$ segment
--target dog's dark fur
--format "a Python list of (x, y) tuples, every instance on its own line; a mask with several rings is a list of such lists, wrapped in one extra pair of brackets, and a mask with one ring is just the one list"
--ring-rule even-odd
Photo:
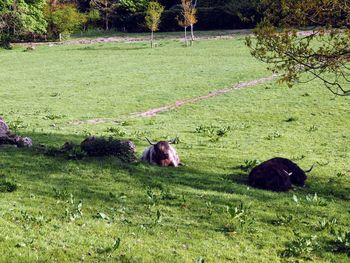
[(269, 190), (280, 192), (281, 191), (287, 191), (291, 189), (292, 185), (303, 186), (305, 185), (305, 181), (307, 177), (304, 171), (296, 164), (290, 160), (285, 158), (277, 157), (262, 163), (254, 168), (249, 175), (248, 183), (253, 187)]

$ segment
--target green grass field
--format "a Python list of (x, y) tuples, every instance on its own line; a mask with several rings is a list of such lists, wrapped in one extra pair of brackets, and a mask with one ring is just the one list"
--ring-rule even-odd
[[(139, 157), (146, 146), (145, 136), (155, 140), (168, 139), (178, 136), (181, 142), (175, 146), (186, 166), (177, 169), (154, 167), (140, 163), (128, 164), (113, 158), (86, 158), (82, 160), (69, 160), (46, 156), (33, 149), (0, 148), (0, 262), (262, 262), (301, 262), (311, 260), (319, 262), (349, 262), (349, 243), (334, 243), (338, 235), (344, 235), (350, 226), (350, 149), (350, 99), (335, 97), (318, 83), (300, 84), (291, 89), (274, 82), (236, 91), (148, 118), (135, 118), (130, 114), (169, 104), (178, 100), (201, 95), (245, 81), (271, 75), (262, 64), (251, 58), (242, 37), (229, 40), (209, 40), (196, 42), (194, 47), (185, 49), (179, 41), (163, 40), (157, 48), (151, 50), (148, 43), (42, 46), (31, 52), (23, 52), (23, 48), (0, 52), (0, 113), (16, 132), (33, 138), (35, 144), (58, 147), (67, 141), (80, 142), (88, 135), (111, 136), (131, 139), (136, 143)], [(291, 158), (305, 169), (316, 163), (316, 168), (311, 172), (304, 188), (297, 188), (287, 193), (275, 193), (251, 188), (246, 184), (248, 164), (258, 160), (262, 161), (275, 156)], [(94, 125), (76, 123), (93, 119), (103, 119), (108, 121)], [(16, 191), (7, 192), (4, 188), (6, 181), (17, 185)]]

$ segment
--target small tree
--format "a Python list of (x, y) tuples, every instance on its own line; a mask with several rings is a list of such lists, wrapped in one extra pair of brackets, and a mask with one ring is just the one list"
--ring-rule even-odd
[(194, 2), (191, 1), (192, 7), (192, 13), (190, 17), (190, 21), (191, 35), (191, 42), (192, 40), (191, 44), (193, 42), (195, 38), (194, 35), (194, 24), (197, 23), (197, 10), (196, 8), (197, 4), (197, 0), (194, 0)]
[(62, 34), (68, 35), (72, 33), (80, 27), (86, 20), (86, 16), (83, 14), (78, 12), (77, 8), (74, 5), (70, 4), (64, 4), (62, 5), (57, 5), (53, 11), (51, 12), (50, 17), (49, 17), (55, 32), (57, 34), (60, 41), (62, 40)]
[[(265, 19), (260, 23), (255, 32), (256, 39), (247, 38), (247, 44), (251, 51), (252, 55), (260, 60), (269, 64), (274, 72), (278, 72), (281, 76), (281, 80), (286, 82), (290, 86), (302, 80), (302, 76), (309, 77), (304, 81), (310, 81), (316, 79), (321, 80), (325, 86), (334, 94), (344, 96), (350, 96), (350, 15), (350, 9), (349, 0), (296, 0), (292, 1), (282, 0), (263, 0), (265, 12)], [(297, 32), (300, 27), (308, 27), (309, 30), (305, 32)]]
[(92, 27), (96, 27), (99, 20), (100, 22), (101, 18), (100, 13), (98, 10), (94, 9), (90, 9), (88, 13), (86, 14), (87, 18), (87, 27), (92, 26)]
[(161, 16), (164, 10), (164, 7), (160, 4), (157, 2), (153, 1), (148, 4), (148, 8), (147, 8), (145, 20), (147, 28), (150, 30), (151, 30), (151, 48), (153, 48), (153, 46), (154, 32), (158, 30)]
[(118, 1), (108, 0), (91, 0), (90, 5), (93, 8), (99, 10), (102, 14), (104, 19), (105, 25), (105, 29), (106, 31), (109, 30), (109, 23), (110, 17), (116, 10), (118, 6)]
[(191, 46), (193, 43), (194, 37), (193, 30), (193, 26), (197, 21), (196, 15), (197, 11), (195, 7), (193, 6), (192, 1), (193, 0), (181, 0), (181, 5), (182, 9), (181, 14), (181, 18), (177, 17), (178, 23), (180, 26), (184, 28), (186, 46), (188, 46), (187, 31), (187, 29), (190, 25), (191, 29)]

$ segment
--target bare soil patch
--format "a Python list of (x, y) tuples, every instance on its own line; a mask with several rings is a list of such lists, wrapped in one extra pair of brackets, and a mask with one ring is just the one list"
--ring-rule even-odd
[[(26, 47), (29, 46), (47, 45), (51, 46), (58, 45), (84, 45), (89, 44), (110, 43), (115, 42), (124, 43), (145, 42), (149, 41), (149, 36), (145, 34), (140, 36), (132, 36), (128, 35), (122, 36), (111, 36), (107, 37), (83, 38), (72, 39), (60, 42), (29, 42), (17, 43), (18, 45)], [(201, 32), (196, 36), (196, 40), (221, 39), (230, 39), (238, 36), (251, 34), (253, 32), (248, 29), (244, 29), (240, 30), (233, 30), (219, 31), (215, 34), (211, 33), (206, 34), (206, 33)], [(183, 40), (182, 35), (176, 36), (172, 34), (167, 35), (166, 33), (159, 33), (156, 39), (163, 40)]]

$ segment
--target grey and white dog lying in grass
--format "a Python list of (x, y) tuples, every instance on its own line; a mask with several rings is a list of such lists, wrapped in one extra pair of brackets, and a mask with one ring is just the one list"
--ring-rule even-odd
[(143, 153), (141, 160), (150, 164), (162, 166), (171, 166), (178, 167), (179, 165), (183, 165), (180, 161), (180, 159), (175, 149), (171, 146), (175, 141), (176, 140), (168, 141), (160, 141), (156, 143), (151, 142), (147, 137), (146, 139), (150, 145)]

